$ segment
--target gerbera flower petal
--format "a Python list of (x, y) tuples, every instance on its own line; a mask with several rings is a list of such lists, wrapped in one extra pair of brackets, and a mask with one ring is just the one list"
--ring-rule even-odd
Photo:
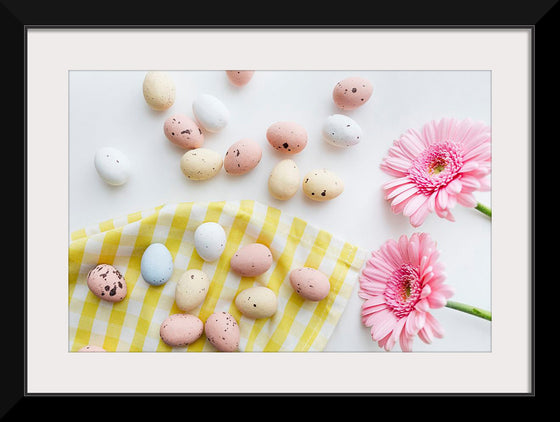
[(462, 193), (456, 196), (456, 198), (458, 203), (466, 207), (474, 207), (476, 206), (478, 202), (472, 193)]
[(427, 197), (423, 195), (415, 195), (410, 198), (410, 199), (406, 204), (403, 210), (403, 215), (408, 216), (409, 216), (415, 213), (424, 203), (428, 201), (428, 197)]
[[(489, 190), (490, 180), (482, 181), (490, 172), (491, 148), (490, 128), (481, 122), (474, 122), (469, 119), (459, 121), (454, 118), (443, 118), (438, 121), (432, 121), (425, 124), (420, 131), (410, 129), (394, 142), (380, 166), (383, 171), (398, 179), (383, 184), (385, 199), (391, 202), (392, 213), (405, 215), (414, 227), (421, 226), (430, 212), (435, 212), (439, 217), (454, 221), (454, 217), (451, 211), (458, 202), (457, 195), (484, 189)], [(470, 195), (459, 200), (460, 205), (473, 204)], [(423, 198), (428, 200), (425, 207)]]
[(379, 346), (390, 351), (398, 341), (402, 351), (411, 351), (414, 335), (421, 335), (426, 339), (431, 338), (434, 324), (425, 329), (429, 316), (430, 307), (439, 307), (445, 305), (453, 290), (444, 283), (443, 265), (437, 261), (439, 254), (436, 248), (436, 244), (427, 233), (414, 233), (409, 237), (402, 235), (397, 240), (389, 239), (377, 251), (373, 252), (363, 268), (359, 278), (359, 297), (364, 300), (361, 313), (362, 323), (370, 328), (372, 340), (378, 342)]
[(410, 217), (410, 222), (413, 227), (417, 227), (421, 226), (430, 212), (429, 199), (424, 203), (424, 204), (419, 207), (417, 211), (413, 213)]

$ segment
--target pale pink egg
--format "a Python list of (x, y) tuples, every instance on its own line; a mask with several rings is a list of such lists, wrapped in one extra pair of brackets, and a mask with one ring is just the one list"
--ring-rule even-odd
[(246, 85), (252, 78), (254, 74), (255, 70), (227, 70), (226, 73), (229, 80), (233, 85), (240, 87)]
[(305, 299), (312, 301), (319, 301), (327, 297), (330, 291), (330, 283), (328, 277), (318, 270), (308, 267), (302, 267), (291, 271), (289, 277), (291, 285), (297, 293)]
[(78, 352), (106, 352), (106, 350), (99, 346), (93, 345), (87, 345), (78, 350)]
[(223, 163), (225, 171), (229, 174), (240, 175), (247, 173), (258, 165), (262, 157), (262, 150), (259, 144), (253, 140), (249, 139), (243, 139), (236, 142), (230, 147), (226, 153)]
[(121, 273), (117, 269), (110, 265), (106, 264), (100, 264), (88, 272), (87, 279), (87, 283), (88, 287), (93, 294), (99, 298), (111, 302), (117, 302), (121, 301), (126, 297), (127, 291), (127, 285), (125, 280)]
[(184, 149), (193, 149), (201, 147), (204, 142), (204, 136), (202, 131), (194, 120), (183, 114), (176, 114), (169, 117), (164, 123), (164, 132), (167, 139), (176, 145)]
[(233, 352), (238, 350), (240, 337), (240, 331), (238, 323), (231, 314), (221, 311), (223, 312), (215, 312), (207, 318), (205, 325), (205, 334), (209, 341), (218, 351), (227, 352)]
[(202, 335), (204, 326), (203, 322), (196, 316), (189, 314), (173, 314), (165, 319), (160, 326), (160, 336), (167, 345), (174, 347), (185, 346), (194, 342)]
[(333, 100), (338, 107), (343, 110), (353, 110), (365, 104), (370, 98), (373, 92), (373, 85), (366, 79), (359, 77), (349, 77), (337, 83), (334, 88), (333, 93)]
[(308, 135), (306, 129), (302, 126), (294, 122), (281, 121), (273, 124), (267, 128), (266, 137), (271, 146), (278, 151), (288, 154), (295, 154), (300, 152), (307, 146)]
[(230, 266), (232, 271), (244, 277), (255, 277), (264, 273), (272, 266), (273, 260), (271, 250), (266, 246), (259, 243), (253, 243), (241, 247), (232, 257), (230, 261)]

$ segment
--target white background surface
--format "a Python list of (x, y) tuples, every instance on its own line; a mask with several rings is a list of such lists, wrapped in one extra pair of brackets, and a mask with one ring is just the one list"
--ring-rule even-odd
[[(371, 250), (377, 249), (388, 239), (419, 231), (426, 231), (437, 241), (446, 270), (447, 281), (455, 290), (454, 300), (491, 310), (491, 224), (489, 218), (477, 211), (457, 206), (453, 211), (457, 221), (453, 223), (431, 214), (420, 228), (413, 228), (406, 217), (392, 214), (388, 202), (383, 199), (381, 184), (391, 178), (378, 168), (394, 139), (410, 128), (420, 129), (425, 122), (443, 117), (470, 118), (491, 124), (491, 71), (257, 71), (249, 84), (239, 88), (230, 84), (224, 72), (219, 70), (199, 71), (169, 71), (176, 84), (176, 101), (170, 109), (162, 112), (152, 111), (143, 100), (142, 87), (145, 71), (69, 71), (69, 198), (69, 232), (112, 218), (171, 202), (251, 199), (276, 207), (330, 232), (344, 240)], [(263, 157), (257, 168), (243, 176), (228, 176), (223, 169), (214, 179), (201, 182), (187, 180), (180, 171), (179, 161), (184, 151), (167, 140), (163, 132), (163, 123), (171, 114), (184, 113), (192, 117), (192, 101), (199, 93), (208, 93), (221, 99), (231, 112), (230, 124), (218, 134), (205, 133), (205, 147), (223, 154), (233, 142), (246, 137), (256, 140), (263, 147)], [(308, 200), (301, 191), (288, 201), (277, 201), (268, 194), (267, 178), (274, 165), (283, 158), (293, 158), (298, 165), (302, 176), (308, 171), (324, 167), (336, 172), (345, 182), (345, 191), (331, 202), (319, 203)], [(437, 351), (484, 352), (491, 351), (491, 322), (453, 310), (445, 308), (432, 311), (445, 329), (445, 337), (427, 345), (415, 338), (413, 351)], [(358, 282), (347, 308), (325, 350), (340, 352), (384, 352), (370, 338), (369, 329), (361, 324), (360, 312), (362, 300), (357, 296)], [(93, 165), (94, 151), (103, 146), (113, 146), (127, 155), (132, 163), (132, 176), (125, 185), (118, 187), (107, 186), (98, 176)], [(266, 128), (276, 121), (294, 121), (305, 127), (309, 135), (308, 146), (299, 154), (288, 157), (272, 149), (265, 139)], [(334, 113), (347, 114), (363, 128), (364, 135), (361, 143), (349, 149), (338, 149), (321, 140), (321, 127), (326, 117)], [(372, 98), (358, 110), (343, 112), (332, 102), (332, 89), (339, 80), (355, 75), (369, 79), (374, 87)], [(491, 206), (491, 193), (475, 192), (476, 199)]]

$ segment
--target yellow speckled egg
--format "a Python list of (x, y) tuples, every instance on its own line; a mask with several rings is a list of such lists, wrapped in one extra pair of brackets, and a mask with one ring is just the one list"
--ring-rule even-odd
[(254, 319), (267, 318), (275, 314), (277, 309), (277, 298), (275, 293), (269, 288), (262, 286), (255, 286), (243, 290), (238, 294), (235, 300), (235, 304), (239, 311), (246, 317)]
[(143, 93), (146, 103), (154, 110), (161, 111), (166, 110), (174, 104), (176, 92), (175, 84), (171, 77), (166, 72), (158, 71), (149, 71), (145, 76), (143, 83)]
[(206, 180), (211, 178), (218, 174), (222, 167), (223, 163), (221, 155), (212, 150), (204, 148), (197, 148), (188, 151), (183, 155), (180, 161), (180, 166), (181, 170), (186, 177), (191, 180)]
[(333, 172), (326, 169), (318, 169), (309, 172), (304, 176), (302, 186), (304, 194), (310, 199), (317, 201), (327, 201), (337, 197), (343, 192), (344, 188), (343, 182), (338, 175)]
[(297, 164), (292, 159), (285, 159), (276, 164), (269, 176), (268, 183), (268, 188), (271, 195), (275, 198), (281, 200), (286, 200), (292, 198), (296, 193), (299, 188), (300, 180), (300, 173)]

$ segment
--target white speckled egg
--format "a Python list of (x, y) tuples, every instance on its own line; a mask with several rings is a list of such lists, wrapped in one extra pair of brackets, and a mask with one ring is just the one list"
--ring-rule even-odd
[(188, 151), (181, 157), (180, 164), (181, 170), (186, 177), (191, 180), (207, 180), (217, 175), (223, 166), (223, 160), (220, 154), (212, 150), (205, 148), (197, 148)]
[(291, 270), (289, 276), (290, 282), (297, 294), (310, 301), (319, 301), (327, 297), (330, 291), (330, 283), (328, 277), (317, 269), (306, 267)]
[(142, 256), (141, 261), (141, 274), (146, 282), (154, 286), (159, 286), (167, 282), (173, 273), (173, 258), (166, 246), (160, 243), (153, 243), (147, 247)]
[(303, 179), (303, 193), (310, 199), (317, 201), (328, 201), (340, 195), (344, 189), (344, 184), (338, 175), (326, 169), (317, 169), (306, 174)]
[(169, 346), (174, 347), (185, 346), (194, 342), (202, 335), (204, 328), (204, 323), (196, 316), (189, 314), (173, 314), (165, 319), (160, 326), (160, 337)]
[(205, 334), (209, 341), (218, 351), (227, 352), (233, 352), (238, 350), (240, 335), (240, 331), (238, 323), (232, 315), (223, 311), (221, 312), (215, 312), (207, 318), (204, 329)]
[(275, 314), (277, 309), (277, 298), (275, 292), (268, 288), (263, 286), (255, 286), (243, 290), (238, 294), (235, 300), (235, 304), (238, 309), (244, 316), (254, 319), (267, 318)]
[(226, 246), (226, 234), (222, 226), (214, 222), (207, 222), (198, 226), (194, 234), (194, 242), (195, 248), (199, 256), (204, 260), (208, 262), (213, 262), (220, 258)]
[(192, 107), (193, 113), (197, 121), (202, 128), (210, 132), (219, 132), (229, 123), (230, 113), (226, 106), (217, 98), (208, 94), (200, 94), (193, 102)]
[(149, 71), (145, 76), (143, 83), (143, 94), (146, 102), (153, 110), (162, 111), (168, 109), (174, 104), (176, 91), (174, 82), (170, 76), (166, 72), (158, 71)]
[(131, 164), (128, 158), (118, 149), (111, 147), (102, 147), (96, 151), (94, 158), (94, 165), (97, 172), (101, 179), (110, 185), (117, 186), (123, 185), (129, 179), (131, 171)]
[(361, 127), (353, 120), (347, 116), (339, 114), (335, 114), (328, 117), (324, 123), (322, 128), (322, 132), (324, 140), (332, 145), (339, 147), (349, 147), (358, 144), (363, 136)]
[(210, 280), (207, 274), (200, 270), (196, 269), (189, 269), (181, 276), (177, 283), (175, 293), (175, 301), (179, 309), (188, 312), (196, 308), (202, 304), (207, 295), (210, 283)]
[(268, 188), (271, 195), (275, 198), (281, 200), (286, 200), (292, 198), (296, 193), (299, 187), (300, 181), (300, 173), (297, 164), (292, 159), (285, 159), (276, 164), (271, 173), (268, 180)]
[(91, 292), (100, 299), (110, 302), (120, 302), (126, 297), (127, 291), (127, 285), (125, 280), (119, 270), (112, 266), (107, 264), (99, 264), (88, 272), (87, 277), (87, 285)]

